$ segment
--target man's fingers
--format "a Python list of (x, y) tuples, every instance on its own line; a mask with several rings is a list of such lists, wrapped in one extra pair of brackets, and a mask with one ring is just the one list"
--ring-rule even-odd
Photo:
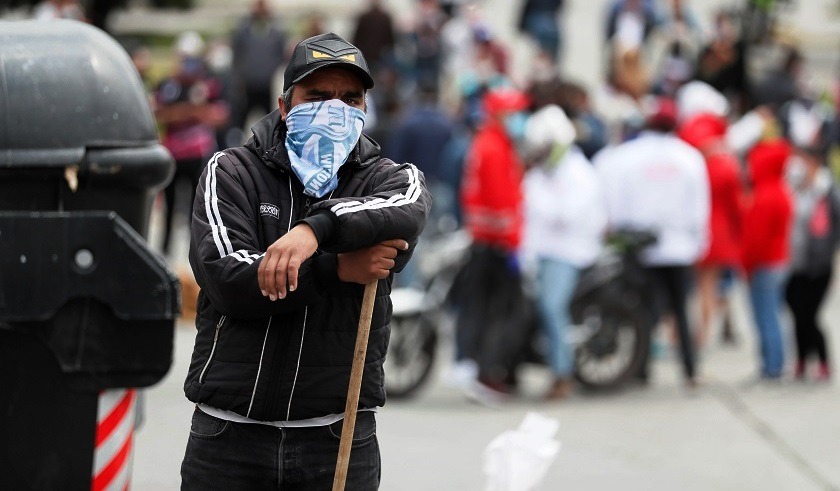
[(268, 260), (268, 255), (266, 254), (263, 258), (258, 269), (258, 285), (261, 292), (263, 296), (267, 296), (266, 283), (266, 267)]
[[(297, 289), (299, 269), (301, 263), (296, 258), (292, 257), (288, 265), (287, 272), (287, 279), (289, 287), (289, 291), (292, 292)], [(285, 297), (285, 292), (283, 296)]]
[(408, 242), (402, 239), (390, 239), (381, 242), (380, 244), (385, 246), (392, 247), (398, 250), (407, 250), (409, 246)]
[(274, 284), (274, 268), (277, 261), (277, 255), (267, 252), (260, 266), (260, 275), (259, 275), (261, 291), (264, 295), (271, 297), (276, 291)]
[(382, 247), (379, 252), (382, 258), (383, 257), (392, 259), (397, 257), (398, 252), (396, 248), (390, 247)]
[(276, 297), (281, 299), (286, 296), (287, 288), (287, 271), (289, 262), (289, 258), (283, 255), (275, 267), (274, 274), (276, 293)]

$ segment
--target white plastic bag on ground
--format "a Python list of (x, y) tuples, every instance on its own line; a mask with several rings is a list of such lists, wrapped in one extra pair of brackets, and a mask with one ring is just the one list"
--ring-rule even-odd
[(533, 491), (541, 483), (562, 445), (554, 439), (559, 429), (559, 421), (536, 413), (528, 412), (517, 430), (504, 432), (491, 441), (484, 451), (484, 471), (486, 478), (485, 491)]

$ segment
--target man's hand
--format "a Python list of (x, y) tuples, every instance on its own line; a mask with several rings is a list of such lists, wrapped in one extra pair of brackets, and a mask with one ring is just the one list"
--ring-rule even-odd
[(260, 290), (264, 296), (268, 296), (272, 301), (284, 298), (288, 291), (295, 291), (298, 284), (298, 271), (303, 262), (314, 254), (318, 246), (317, 238), (309, 225), (304, 223), (296, 226), (268, 247), (258, 270), (258, 278)]
[(398, 250), (407, 250), (409, 246), (405, 240), (399, 239), (390, 239), (373, 246), (348, 253), (339, 254), (337, 271), (340, 281), (366, 284), (374, 280), (386, 278), (395, 264), (394, 258), (397, 256)]

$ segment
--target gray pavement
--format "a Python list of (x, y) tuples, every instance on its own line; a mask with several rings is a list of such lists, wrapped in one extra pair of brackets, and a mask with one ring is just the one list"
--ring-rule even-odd
[[(389, 401), (377, 417), (383, 465), (382, 490), (483, 490), (482, 451), (497, 434), (516, 428), (530, 410), (559, 420), (562, 447), (540, 489), (621, 490), (817, 490), (840, 489), (840, 469), (836, 462), (840, 451), (840, 394), (836, 380), (830, 384), (799, 383), (789, 379), (779, 384), (755, 384), (756, 340), (741, 291), (736, 291), (734, 304), (739, 345), (732, 347), (714, 343), (702, 353), (701, 371), (705, 384), (693, 392), (682, 387), (678, 362), (670, 352), (654, 361), (651, 385), (608, 395), (576, 394), (561, 403), (544, 403), (538, 398), (548, 381), (548, 374), (540, 367), (526, 367), (522, 398), (499, 408), (488, 408), (468, 402), (462, 393), (444, 384), (442, 375), (448, 366), (449, 344), (442, 340), (437, 376), (416, 398), (409, 401)], [(184, 397), (181, 389), (191, 350), (194, 330), (189, 323), (183, 321), (176, 330), (175, 364), (164, 381), (146, 392), (146, 425), (137, 433), (132, 490), (143, 491), (178, 489), (179, 467), (187, 439), (192, 406)], [(840, 287), (835, 284), (823, 316), (828, 324), (834, 354), (840, 353)]]

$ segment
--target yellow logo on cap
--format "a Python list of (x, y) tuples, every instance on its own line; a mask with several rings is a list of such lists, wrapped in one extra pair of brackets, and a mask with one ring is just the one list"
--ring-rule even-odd
[(356, 54), (350, 54), (337, 57), (323, 52), (312, 50), (311, 55), (313, 59), (336, 58), (343, 59), (348, 61), (352, 63), (356, 63)]

